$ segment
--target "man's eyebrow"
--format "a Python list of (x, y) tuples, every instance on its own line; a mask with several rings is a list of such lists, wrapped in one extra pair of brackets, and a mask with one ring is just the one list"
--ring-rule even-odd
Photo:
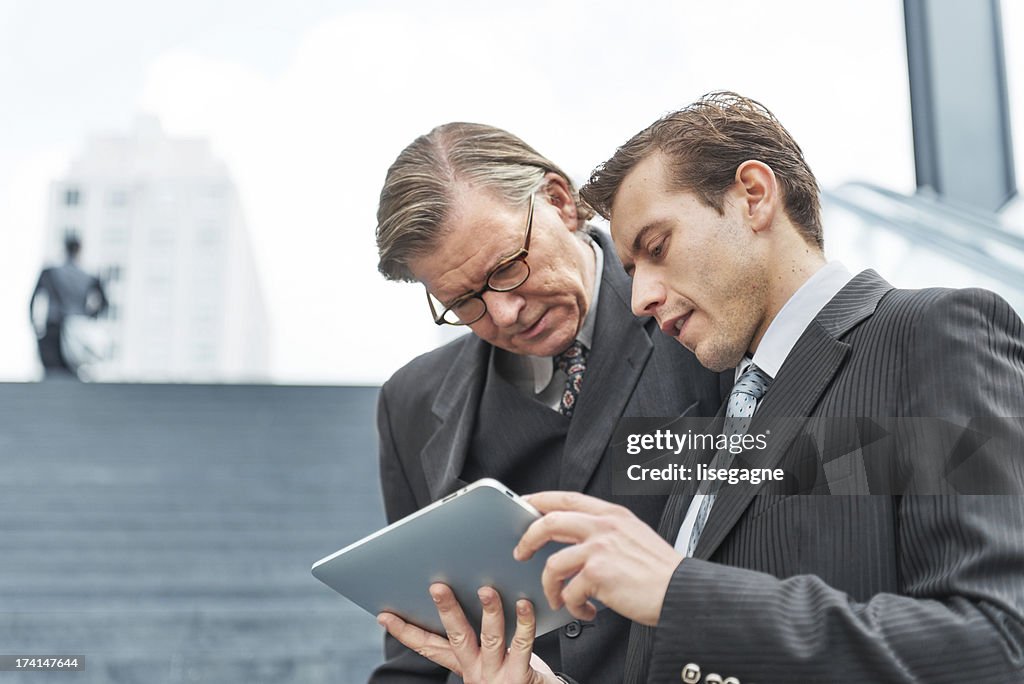
[(652, 223), (647, 224), (640, 229), (636, 234), (629, 248), (628, 254), (622, 260), (623, 268), (631, 278), (634, 268), (631, 257), (644, 250), (643, 245), (650, 233), (663, 227), (667, 222), (664, 220), (657, 220)]
[(643, 249), (643, 244), (648, 234), (658, 228), (661, 222), (657, 222), (652, 224), (648, 224), (639, 230), (635, 236), (631, 246), (631, 254), (635, 254)]

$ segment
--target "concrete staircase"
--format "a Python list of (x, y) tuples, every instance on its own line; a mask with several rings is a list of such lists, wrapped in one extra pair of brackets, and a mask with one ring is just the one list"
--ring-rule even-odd
[(37, 673), (0, 672), (0, 682), (89, 682), (336, 683), (363, 682), (381, 656), (381, 633), (373, 618), (314, 579), (308, 568), (316, 560), (382, 525), (374, 421), (377, 388), (157, 385), (93, 385), (54, 381), (35, 384), (0, 384), (0, 654), (84, 654), (85, 672)]

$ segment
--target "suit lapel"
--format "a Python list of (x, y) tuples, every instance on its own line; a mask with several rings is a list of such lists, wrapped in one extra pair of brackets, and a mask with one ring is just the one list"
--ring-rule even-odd
[[(786, 453), (825, 391), (832, 383), (850, 351), (850, 346), (840, 340), (847, 332), (874, 312), (879, 300), (893, 287), (871, 270), (858, 274), (822, 309), (791, 350), (758, 409), (750, 428), (751, 435), (771, 429), (768, 446), (764, 451), (744, 454), (748, 458), (747, 467), (774, 468)], [(720, 490), (694, 553), (695, 558), (707, 559), (712, 555), (745, 511), (761, 486), (726, 486)]]
[(559, 489), (583, 491), (604, 454), (618, 421), (622, 415), (653, 349), (653, 344), (642, 320), (622, 313), (630, 311), (631, 285), (612, 247), (603, 234), (597, 233), (593, 238), (602, 246), (604, 260), (594, 336), (594, 348), (589, 355), (583, 386), (567, 437), (559, 473)]
[(465, 346), (441, 382), (432, 409), (440, 424), (427, 440), (421, 451), (423, 470), (432, 500), (437, 500), (458, 488), (463, 483), (459, 476), (465, 464), (469, 447), (476, 421), (478, 408), (492, 348), (474, 335), (466, 338)]

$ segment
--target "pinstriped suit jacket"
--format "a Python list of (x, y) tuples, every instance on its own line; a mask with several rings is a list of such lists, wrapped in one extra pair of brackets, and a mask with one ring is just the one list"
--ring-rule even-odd
[[(985, 444), (975, 455), (1010, 496), (857, 496), (755, 495), (751, 489), (725, 488), (720, 492), (692, 559), (683, 560), (670, 582), (657, 630), (634, 627), (627, 662), (628, 681), (678, 682), (685, 663), (751, 684), (806, 682), (1021, 682), (1024, 672), (1024, 453), (1006, 453)], [(759, 406), (751, 432), (770, 417), (937, 417), (960, 421), (983, 416), (1024, 416), (1024, 345), (1021, 321), (1004, 300), (986, 290), (896, 290), (872, 271), (864, 271), (840, 291), (803, 333)], [(801, 449), (794, 420), (770, 440), (763, 464), (788, 465)], [(670, 498), (659, 531), (672, 541), (693, 494), (685, 485)], [(898, 455), (918, 463), (945, 456), (923, 450)], [(1012, 425), (1012, 442), (1022, 444), (1021, 420)]]
[[(584, 384), (568, 433), (559, 468), (558, 487), (612, 500), (610, 459), (604, 457), (617, 422), (622, 416), (714, 415), (720, 404), (724, 387), (719, 376), (704, 369), (690, 352), (659, 332), (653, 319), (636, 319), (630, 311), (631, 285), (606, 234), (595, 231), (592, 235), (605, 252), (594, 340)], [(444, 496), (463, 485), (459, 477), (466, 462), (493, 347), (472, 335), (466, 335), (409, 363), (383, 385), (378, 404), (381, 480), (388, 521), (395, 521)], [(592, 684), (620, 684), (630, 623), (609, 611), (602, 611), (595, 627), (572, 639), (560, 634), (561, 670)], [(370, 677), (373, 684), (460, 681), (452, 675), (388, 637), (385, 650), (388, 660)], [(622, 497), (617, 501), (638, 513), (642, 507), (652, 524), (658, 520), (664, 497)], [(507, 425), (509, 431), (531, 430), (529, 425)], [(488, 436), (499, 444), (505, 438), (499, 433)]]

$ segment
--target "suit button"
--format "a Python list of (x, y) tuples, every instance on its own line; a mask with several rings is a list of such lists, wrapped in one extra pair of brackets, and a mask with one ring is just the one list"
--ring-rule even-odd
[(704, 680), (705, 684), (723, 684), (723, 680), (721, 676), (716, 673), (708, 673)]
[(582, 633), (582, 624), (577, 620), (573, 620), (564, 627), (564, 633), (569, 638), (575, 639)]
[(701, 673), (700, 667), (694, 663), (687, 663), (684, 667), (681, 673), (681, 680), (686, 684), (696, 684), (700, 681)]
[(740, 680), (738, 678), (729, 676), (724, 681), (723, 679), (723, 684), (741, 684)]

